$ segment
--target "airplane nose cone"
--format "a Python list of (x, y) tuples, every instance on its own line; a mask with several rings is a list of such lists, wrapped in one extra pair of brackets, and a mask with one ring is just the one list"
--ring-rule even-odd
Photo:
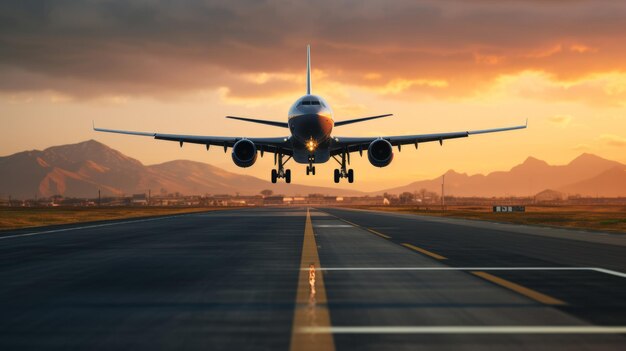
[(331, 118), (327, 116), (318, 114), (309, 114), (296, 117), (292, 120), (293, 124), (292, 131), (295, 138), (304, 144), (312, 140), (317, 144), (321, 143), (328, 139), (332, 130), (333, 122)]

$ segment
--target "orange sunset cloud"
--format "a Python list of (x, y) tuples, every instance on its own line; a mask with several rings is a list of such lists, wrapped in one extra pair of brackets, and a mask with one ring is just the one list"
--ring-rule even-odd
[[(450, 168), (471, 172), (485, 172), (510, 166), (531, 154), (558, 164), (574, 157), (581, 146), (615, 160), (626, 161), (623, 142), (626, 137), (626, 3), (615, 1), (459, 1), (321, 1), (314, 3), (206, 1), (194, 0), (167, 2), (139, 1), (14, 2), (0, 4), (0, 109), (4, 140), (2, 154), (96, 137), (89, 131), (92, 118), (107, 126), (200, 134), (275, 135), (282, 131), (222, 120), (224, 115), (235, 114), (282, 120), (290, 103), (304, 91), (304, 45), (312, 44), (314, 91), (327, 97), (339, 119), (377, 113), (395, 113), (393, 118), (335, 131), (344, 135), (373, 135), (467, 129), (507, 125), (530, 119), (531, 129), (512, 135), (450, 142), (443, 148), (426, 147), (418, 152), (402, 152), (388, 169), (364, 173), (361, 184), (383, 186), (435, 175)], [(151, 141), (98, 135), (99, 139), (147, 163), (186, 157), (240, 172), (223, 155), (194, 149), (181, 150)], [(263, 165), (244, 171), (265, 178), (269, 168)], [(301, 181), (327, 185), (329, 177)], [(409, 164), (421, 165), (412, 172), (402, 172)], [(33, 125), (41, 126), (44, 131), (32, 130)]]

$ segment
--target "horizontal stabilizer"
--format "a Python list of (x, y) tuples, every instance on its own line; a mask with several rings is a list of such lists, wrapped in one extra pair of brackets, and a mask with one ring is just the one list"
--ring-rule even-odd
[(380, 118), (391, 116), (394, 114), (383, 114), (385, 115), (380, 115), (353, 119), (342, 121), (336, 121), (333, 126), (340, 126), (370, 120)]
[(250, 122), (269, 125), (274, 126), (286, 128), (288, 128), (288, 123), (286, 122), (271, 121), (267, 120), (255, 119), (241, 117), (231, 116), (226, 116), (226, 118), (245, 121)]

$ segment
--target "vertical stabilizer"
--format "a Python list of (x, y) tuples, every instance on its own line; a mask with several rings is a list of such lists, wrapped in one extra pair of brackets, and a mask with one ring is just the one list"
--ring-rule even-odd
[(310, 52), (310, 45), (307, 45), (307, 78), (306, 76), (307, 83), (306, 81), (307, 87), (307, 94), (311, 94), (311, 71)]

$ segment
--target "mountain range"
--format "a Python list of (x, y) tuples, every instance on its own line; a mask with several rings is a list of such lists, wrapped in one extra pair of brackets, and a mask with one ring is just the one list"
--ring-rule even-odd
[[(573, 195), (611, 197), (626, 196), (626, 165), (591, 154), (584, 153), (565, 165), (550, 165), (546, 162), (533, 157), (528, 157), (523, 163), (516, 166), (507, 171), (497, 171), (484, 175), (480, 174), (470, 175), (450, 170), (445, 173), (445, 194), (463, 197), (478, 196), (482, 197), (493, 196), (531, 196), (546, 189), (555, 190), (562, 193)], [(399, 187), (383, 190), (389, 193), (413, 192), (422, 189), (430, 191), (441, 192), (442, 177), (433, 179), (418, 181)]]
[(332, 195), (362, 195), (363, 193), (356, 191), (282, 183), (274, 184), (252, 176), (233, 173), (205, 163), (183, 160), (177, 160), (154, 165), (144, 165), (139, 161), (124, 155), (120, 152), (94, 140), (90, 140), (81, 143), (51, 147), (42, 151), (36, 150), (22, 152), (0, 158), (0, 195), (21, 198), (46, 197), (59, 194), (68, 197), (96, 197), (100, 189), (103, 196), (114, 196), (144, 193), (151, 189), (153, 194), (178, 192), (182, 194), (231, 194), (254, 195), (265, 189), (271, 189), (276, 193), (293, 195), (298, 194), (322, 193)]
[[(399, 187), (368, 193), (352, 190), (279, 183), (275, 184), (255, 177), (233, 173), (205, 163), (183, 160), (172, 161), (154, 165), (145, 165), (93, 139), (81, 143), (51, 147), (42, 151), (36, 150), (22, 152), (0, 158), (0, 196), (12, 196), (16, 198), (29, 198), (55, 195), (59, 194), (68, 197), (95, 197), (100, 189), (103, 196), (143, 193), (152, 188), (153, 193), (212, 194), (239, 194), (253, 195), (264, 189), (272, 189), (275, 193), (288, 195), (318, 193), (330, 195), (357, 195), (410, 192), (425, 190), (439, 192), (441, 188), (441, 177), (429, 180), (421, 180)], [(462, 196), (529, 196), (546, 189), (586, 196), (626, 196), (626, 165), (590, 154), (583, 154), (565, 165), (551, 165), (533, 157), (507, 171), (498, 171), (487, 174), (470, 175), (452, 170), (445, 173), (445, 190), (447, 195)]]

